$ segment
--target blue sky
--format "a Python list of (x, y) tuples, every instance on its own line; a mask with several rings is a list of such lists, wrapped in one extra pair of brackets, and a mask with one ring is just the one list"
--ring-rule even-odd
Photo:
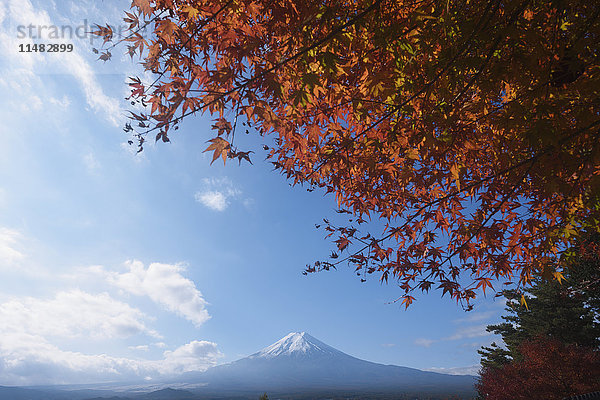
[[(495, 339), (484, 331), (487, 324), (498, 322), (504, 305), (493, 297), (477, 299), (475, 311), (468, 313), (437, 291), (420, 297), (408, 310), (391, 302), (402, 294), (394, 284), (382, 285), (374, 277), (362, 284), (349, 267), (303, 277), (304, 265), (328, 255), (333, 247), (313, 225), (325, 217), (335, 216), (334, 197), (292, 186), (265, 162), (261, 137), (244, 137), (244, 148), (254, 150), (254, 165), (210, 163), (210, 154), (202, 153), (212, 133), (210, 115), (187, 120), (169, 144), (147, 145), (142, 155), (136, 155), (122, 129), (128, 107), (126, 77), (143, 74), (137, 64), (115, 49), (112, 62), (96, 61), (90, 37), (18, 38), (18, 26), (88, 26), (96, 22), (117, 24), (128, 2), (0, 0), (0, 139), (0, 385), (91, 382), (138, 378), (149, 380), (232, 361), (257, 351), (293, 331), (305, 331), (339, 350), (370, 361), (450, 372), (476, 372), (479, 360), (476, 350)], [(18, 53), (20, 43), (73, 43), (73, 53)]]

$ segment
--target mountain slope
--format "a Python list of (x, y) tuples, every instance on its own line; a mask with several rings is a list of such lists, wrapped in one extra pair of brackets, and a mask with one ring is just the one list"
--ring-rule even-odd
[(206, 390), (216, 390), (222, 388), (242, 390), (264, 390), (271, 391), (308, 390), (401, 391), (437, 392), (442, 391), (449, 393), (471, 393), (474, 380), (472, 376), (455, 376), (417, 370), (412, 368), (379, 364), (359, 359), (346, 354), (318, 340), (304, 332), (294, 332), (260, 351), (240, 360), (211, 368), (199, 375), (185, 377), (205, 384)]

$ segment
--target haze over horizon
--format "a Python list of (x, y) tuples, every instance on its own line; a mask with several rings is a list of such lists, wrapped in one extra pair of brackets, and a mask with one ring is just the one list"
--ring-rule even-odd
[(0, 94), (1, 98), (0, 197), (0, 333), (0, 385), (40, 385), (144, 379), (148, 382), (238, 360), (268, 346), (291, 332), (307, 332), (335, 349), (364, 360), (446, 373), (476, 373), (479, 367), (478, 348), (495, 340), (484, 327), (499, 322), (504, 303), (492, 296), (475, 300), (475, 310), (468, 313), (450, 299), (435, 291), (421, 295), (407, 311), (395, 301), (402, 292), (392, 283), (383, 286), (374, 275), (362, 284), (351, 267), (303, 276), (304, 265), (329, 256), (333, 245), (313, 226), (325, 218), (336, 218), (334, 197), (292, 186), (264, 160), (263, 142), (252, 136), (238, 138), (252, 154), (254, 165), (211, 162), (210, 155), (203, 153), (212, 121), (208, 114), (185, 122), (169, 144), (148, 144), (138, 156), (122, 130), (128, 108), (126, 78), (141, 73), (140, 66), (116, 49), (110, 62), (99, 61), (91, 49), (101, 44), (88, 36), (54, 39), (57, 43), (74, 44), (74, 52), (58, 54), (18, 53), (19, 44), (35, 42), (30, 38), (18, 38), (18, 26), (91, 26), (94, 22), (117, 24), (130, 2), (123, 0), (110, 3), (87, 0), (0, 0)]

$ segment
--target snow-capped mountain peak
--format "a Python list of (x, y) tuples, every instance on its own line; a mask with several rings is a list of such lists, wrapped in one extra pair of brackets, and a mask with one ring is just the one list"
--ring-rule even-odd
[(313, 337), (305, 332), (292, 332), (273, 344), (250, 356), (252, 358), (272, 358), (282, 356), (293, 356), (323, 354), (339, 354), (341, 352), (329, 346)]
[(445, 375), (404, 367), (379, 364), (359, 359), (344, 353), (324, 343), (304, 332), (292, 332), (271, 345), (252, 355), (233, 362), (212, 367), (192, 380), (203, 385), (209, 390), (243, 391), (248, 390), (255, 394), (268, 390), (282, 392), (291, 391), (295, 393), (319, 391), (385, 392), (396, 393), (441, 390), (445, 395), (456, 393), (458, 398), (473, 398), (474, 377)]

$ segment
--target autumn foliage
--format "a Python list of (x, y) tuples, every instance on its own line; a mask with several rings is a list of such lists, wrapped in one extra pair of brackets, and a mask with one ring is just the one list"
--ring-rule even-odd
[[(135, 0), (124, 18), (131, 30), (121, 40), (131, 57), (141, 57), (145, 69), (155, 75), (152, 81), (130, 78), (131, 100), (142, 108), (133, 110), (125, 129), (136, 138), (141, 150), (147, 139), (167, 142), (184, 118), (205, 111), (214, 116), (214, 137), (207, 137), (213, 158), (250, 160), (250, 152), (237, 148), (235, 135), (244, 128), (261, 135), (272, 135), (275, 145), (267, 148), (269, 161), (295, 184), (305, 185), (309, 191), (319, 187), (335, 195), (344, 221), (325, 220), (321, 227), (337, 246), (330, 259), (307, 266), (307, 273), (349, 262), (362, 275), (375, 273), (382, 281), (395, 280), (403, 291), (402, 302), (407, 306), (414, 300), (414, 291), (437, 288), (466, 304), (479, 292), (505, 281), (526, 285), (534, 275), (561, 277), (561, 267), (551, 267), (582, 227), (598, 230), (600, 175), (600, 53), (599, 1), (533, 1), (269, 0)], [(95, 32), (106, 39), (103, 57), (113, 49), (112, 27), (105, 25)], [(369, 219), (382, 219), (386, 225), (384, 232), (369, 232)], [(141, 35), (143, 27), (150, 28), (151, 36)]]
[(510, 363), (500, 368), (486, 367), (481, 373), (480, 380), (476, 386), (480, 394), (485, 400), (561, 400), (567, 397), (598, 391), (600, 387), (600, 352), (588, 347), (561, 344), (558, 340), (539, 337), (521, 344), (519, 350), (523, 357), (522, 361)]

